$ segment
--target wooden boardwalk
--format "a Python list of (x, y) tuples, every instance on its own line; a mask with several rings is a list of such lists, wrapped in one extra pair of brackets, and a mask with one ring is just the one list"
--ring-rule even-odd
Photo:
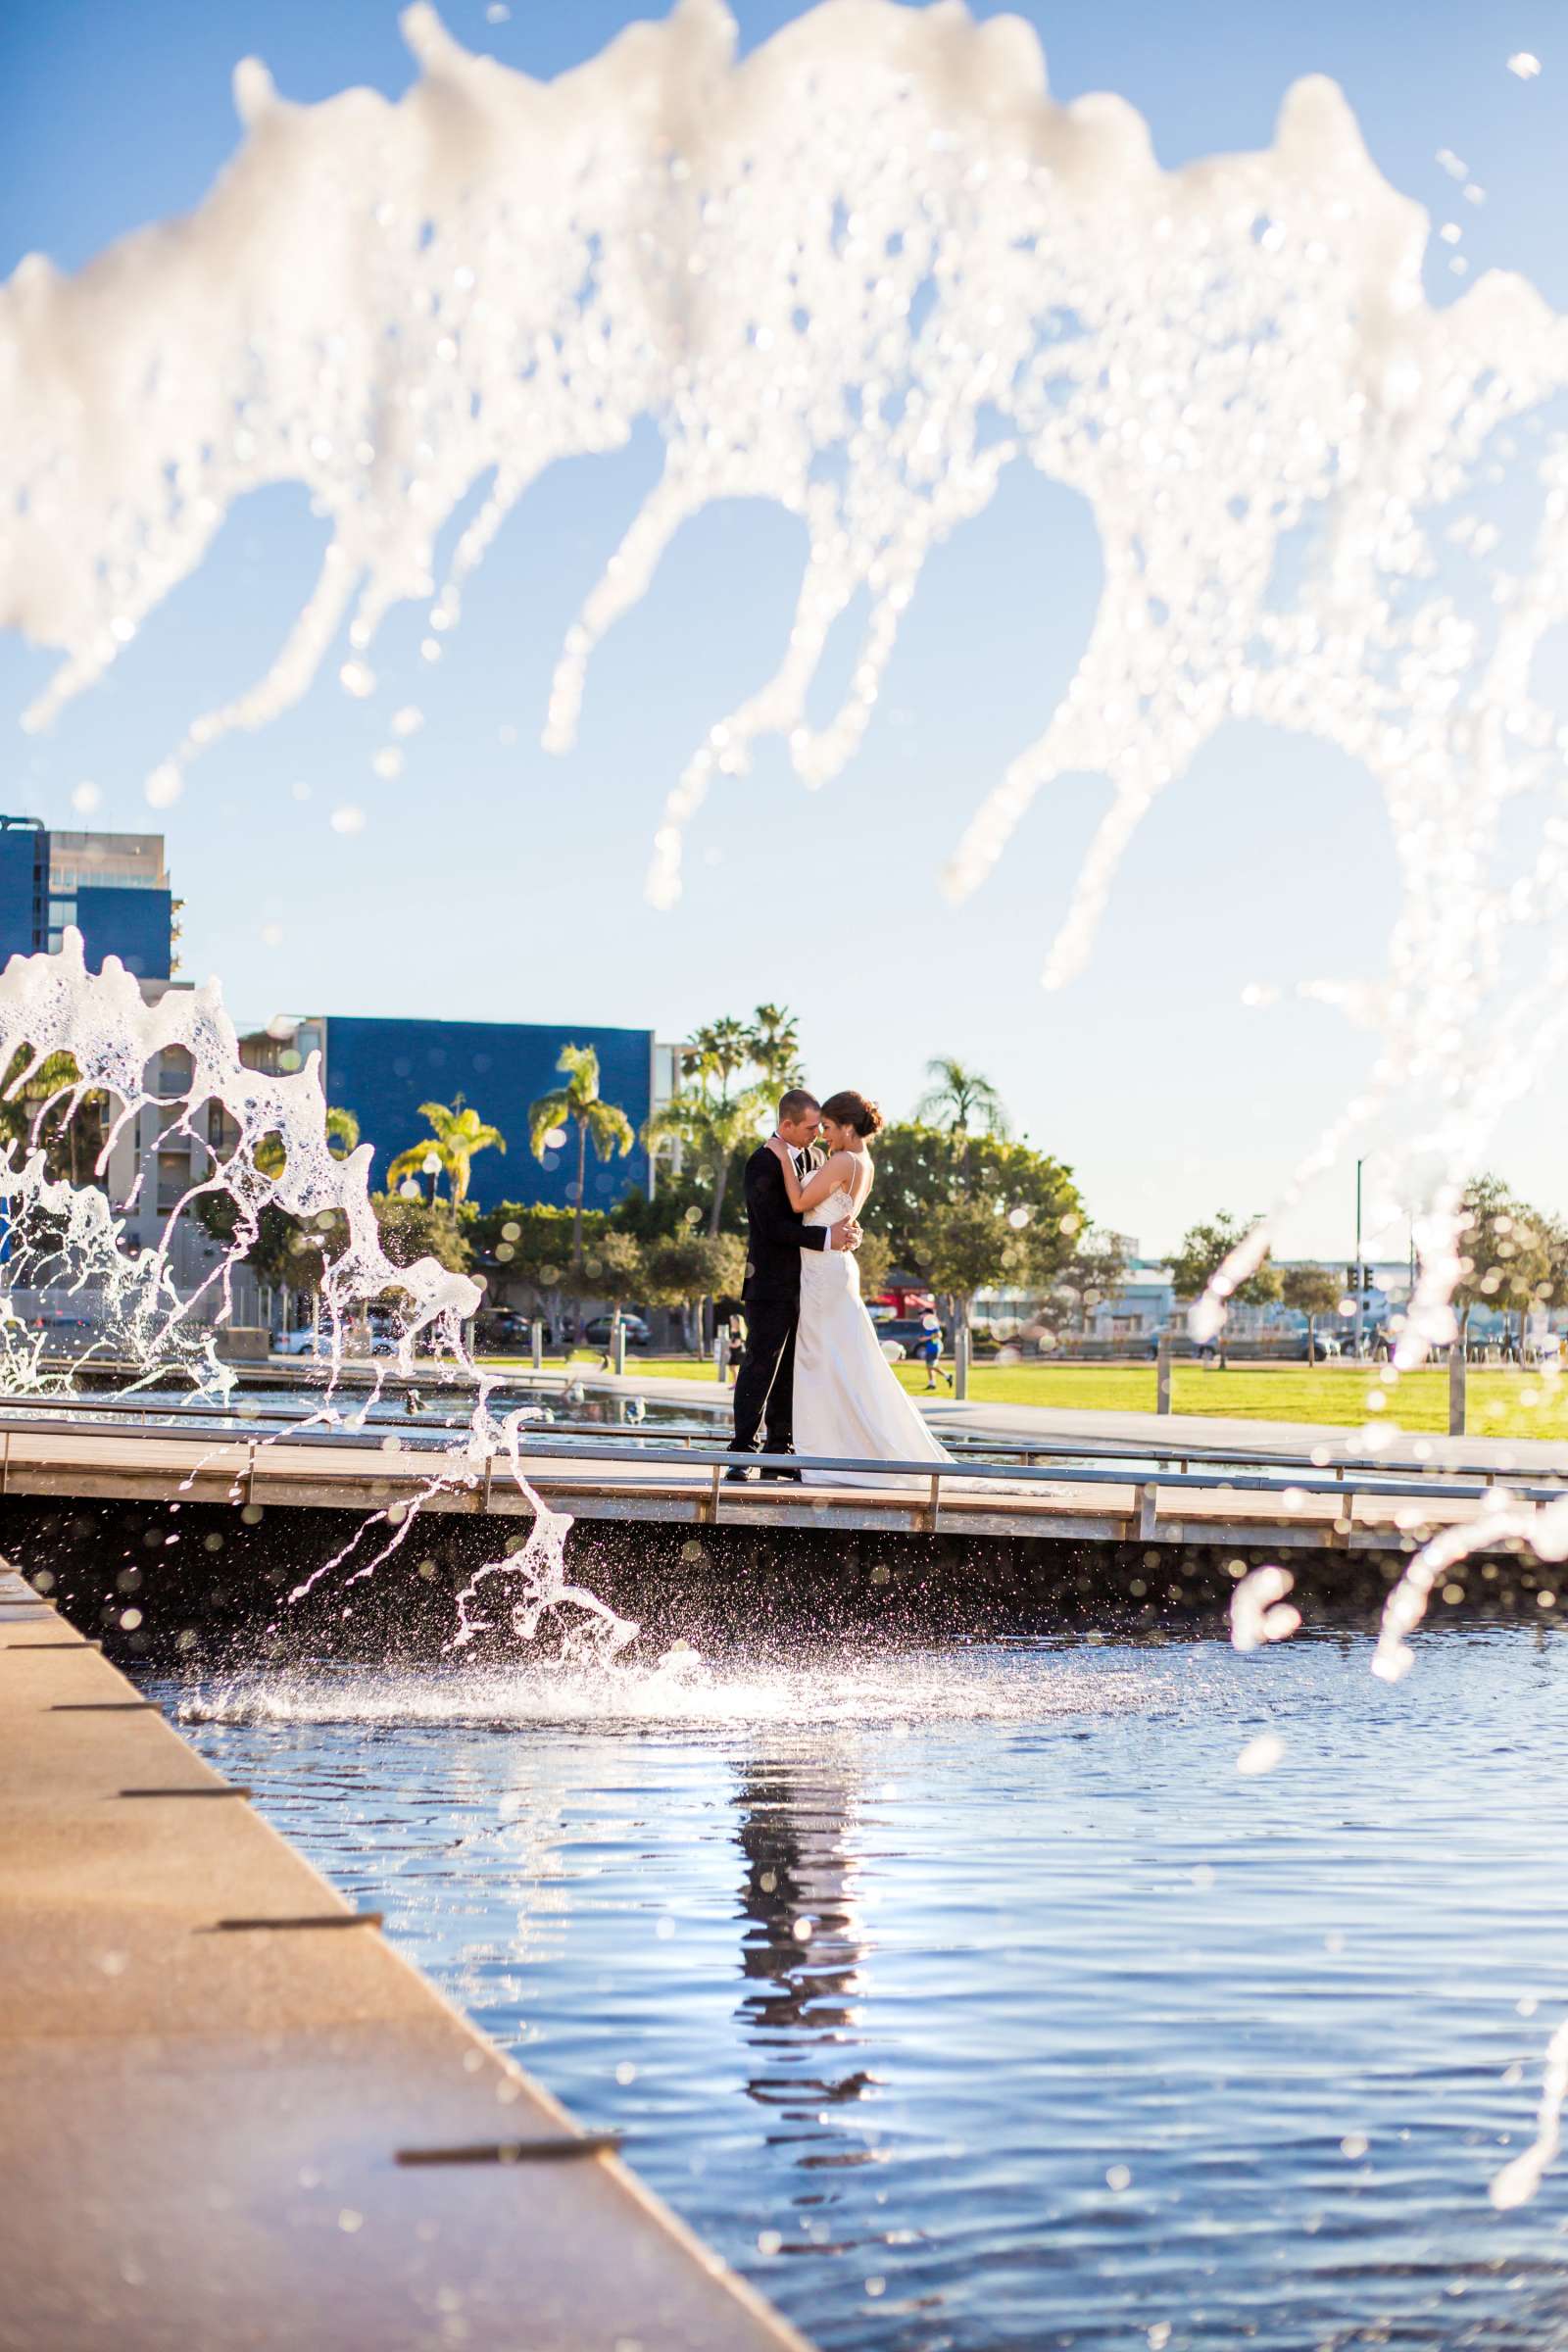
[[(814, 1482), (808, 1462), (801, 1483), (725, 1483), (729, 1459), (669, 1446), (565, 1445), (528, 1438), (519, 1468), (541, 1504), (580, 1519), (760, 1528), (936, 1533), (965, 1537), (1295, 1548), (1408, 1549), (1439, 1530), (1481, 1520), (1504, 1497), (1503, 1488), (1415, 1476), (1371, 1478), (1221, 1466), (1186, 1471), (1116, 1464), (1023, 1470), (965, 1462), (934, 1472), (925, 1464), (884, 1465), (850, 1484)], [(395, 1524), (411, 1510), (529, 1519), (535, 1506), (504, 1457), (478, 1463), (431, 1445), (371, 1432), (356, 1438), (259, 1437), (92, 1429), (0, 1420), (0, 1495), (211, 1503), (386, 1512)], [(1520, 1483), (1512, 1491), (1533, 1500), (1562, 1492)]]

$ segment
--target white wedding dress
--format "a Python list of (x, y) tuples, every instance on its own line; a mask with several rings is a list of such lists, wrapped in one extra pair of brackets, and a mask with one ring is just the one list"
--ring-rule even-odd
[[(952, 1458), (934, 1437), (883, 1354), (860, 1295), (858, 1260), (853, 1252), (827, 1250), (802, 1251), (801, 1309), (796, 1341), (793, 1403), (794, 1446), (800, 1455), (845, 1459), (949, 1462)], [(805, 1215), (808, 1225), (827, 1226), (858, 1212), (853, 1196), (841, 1186)], [(809, 1484), (905, 1484), (856, 1474), (803, 1472)]]

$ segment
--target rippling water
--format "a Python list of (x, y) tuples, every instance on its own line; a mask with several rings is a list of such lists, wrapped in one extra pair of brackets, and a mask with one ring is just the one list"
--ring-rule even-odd
[[(280, 1675), (165, 1694), (204, 1752), (254, 1787), (267, 1813), (588, 2124), (621, 2128), (643, 2176), (825, 2347), (990, 2352), (990, 2347), (1512, 2346), (1554, 2352), (1568, 2340), (1568, 2165), (1523, 2212), (1494, 2213), (1488, 2180), (1532, 2135), (1545, 2039), (1567, 2002), (1568, 1645), (1544, 1632), (1448, 1626), (1421, 1639), (1417, 1671), (1394, 1689), (1371, 1680), (1364, 1639), (1318, 1636), (1252, 1658), (1213, 1645), (1004, 1643), (714, 1672), (677, 1660), (660, 1672), (562, 1682), (545, 1674)], [(1272, 1771), (1238, 1772), (1236, 1758), (1267, 1730), (1285, 1744)]]

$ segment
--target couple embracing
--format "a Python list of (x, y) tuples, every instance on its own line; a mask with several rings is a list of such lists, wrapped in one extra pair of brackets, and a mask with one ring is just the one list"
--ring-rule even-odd
[[(750, 1335), (734, 1391), (734, 1433), (730, 1450), (875, 1461), (949, 1460), (885, 1359), (860, 1295), (856, 1252), (861, 1236), (858, 1221), (875, 1180), (868, 1145), (884, 1124), (879, 1108), (856, 1091), (841, 1091), (820, 1103), (805, 1089), (791, 1089), (780, 1098), (777, 1131), (747, 1164), (748, 1264), (744, 1291)], [(811, 1473), (813, 1484), (852, 1483), (855, 1473)], [(799, 1479), (798, 1471), (778, 1467), (761, 1471), (762, 1478)], [(727, 1477), (743, 1481), (759, 1474), (738, 1464)]]

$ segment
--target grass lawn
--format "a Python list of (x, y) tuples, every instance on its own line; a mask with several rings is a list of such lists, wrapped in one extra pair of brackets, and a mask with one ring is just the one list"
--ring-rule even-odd
[[(1172, 1368), (1172, 1406), (1177, 1415), (1212, 1415), (1352, 1427), (1378, 1419), (1409, 1431), (1445, 1432), (1447, 1424), (1447, 1368), (1423, 1369), (1386, 1384), (1379, 1367), (1345, 1365), (1240, 1366), (1221, 1372), (1180, 1362)], [(1153, 1412), (1156, 1378), (1152, 1367), (1048, 1363), (973, 1368), (970, 1400), (1076, 1409)], [(1468, 1428), (1471, 1435), (1568, 1439), (1568, 1379), (1526, 1370), (1472, 1368), (1468, 1383)], [(628, 1373), (687, 1378), (715, 1388), (711, 1363), (690, 1357), (657, 1358), (628, 1355)], [(905, 1363), (894, 1368), (906, 1390), (925, 1393), (925, 1367)], [(598, 1367), (597, 1353), (581, 1350), (572, 1367), (585, 1373)], [(1380, 1410), (1368, 1404), (1374, 1396), (1386, 1399)]]

